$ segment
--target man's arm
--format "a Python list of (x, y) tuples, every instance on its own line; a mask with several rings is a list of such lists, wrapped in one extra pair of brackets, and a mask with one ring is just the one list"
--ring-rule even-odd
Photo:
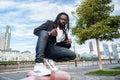
[(37, 36), (38, 36), (39, 32), (42, 30), (47, 30), (48, 25), (49, 23), (49, 19), (48, 21), (44, 23), (36, 28), (35, 28), (33, 33)]

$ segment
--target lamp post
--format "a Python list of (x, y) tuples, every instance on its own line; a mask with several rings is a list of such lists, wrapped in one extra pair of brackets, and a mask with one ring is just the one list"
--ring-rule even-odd
[(17, 59), (18, 68), (18, 72), (20, 68), (19, 57), (19, 55), (17, 58), (18, 60)]
[[(73, 40), (73, 45), (74, 43), (73, 47), (75, 53), (75, 38)], [(75, 65), (76, 68), (77, 66), (77, 55), (76, 53)]]
[(109, 55), (110, 65), (112, 63), (111, 59), (111, 55), (109, 51)]

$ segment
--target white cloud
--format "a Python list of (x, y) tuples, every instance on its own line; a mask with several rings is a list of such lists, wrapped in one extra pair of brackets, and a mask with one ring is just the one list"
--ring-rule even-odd
[(33, 37), (33, 30), (34, 26), (33, 28), (34, 25), (32, 23), (31, 25), (29, 24), (30, 25), (26, 24), (12, 23), (9, 23), (9, 26), (13, 29), (11, 30), (12, 32), (12, 36), (16, 37), (23, 38), (23, 39), (29, 37)]
[[(29, 19), (30, 18), (34, 20), (39, 20), (44, 21), (42, 20), (53, 19), (51, 20), (55, 19), (55, 18), (57, 14), (57, 13), (62, 12), (63, 12), (63, 11), (68, 13), (68, 15), (69, 13), (71, 17), (71, 11), (75, 9), (74, 8), (72, 5), (59, 5), (56, 3), (48, 3), (47, 1), (45, 2), (46, 1), (38, 3), (32, 3), (29, 7), (30, 12), (31, 10), (32, 15), (29, 15)], [(35, 5), (37, 6), (32, 6)], [(48, 6), (45, 6), (46, 5)]]
[(15, 5), (18, 5), (14, 2), (10, 1), (0, 1), (0, 9), (5, 9)]
[[(48, 19), (54, 20), (58, 13), (63, 11), (69, 14), (71, 20), (73, 17), (70, 11), (75, 11), (76, 7), (81, 3), (81, 0), (75, 0), (75, 4), (58, 4), (57, 2), (55, 3), (48, 3), (50, 2), (45, 0), (38, 2), (26, 2), (28, 1), (22, 2), (15, 2), (11, 0), (3, 0), (1, 1), (0, 2), (0, 11), (6, 12), (5, 13), (5, 14), (0, 13), (0, 25), (3, 26), (9, 25), (12, 29), (12, 33), (11, 48), (21, 50), (29, 49), (34, 51), (33, 48), (35, 48), (36, 43), (37, 39), (36, 39), (37, 37), (33, 35), (33, 29), (41, 24), (41, 22), (46, 21)], [(82, 45), (82, 47), (78, 46), (76, 49), (78, 50), (76, 51), (85, 51), (85, 48), (89, 46), (85, 44), (86, 45)], [(118, 3), (120, 2), (113, 2), (118, 5), (115, 5), (115, 9), (116, 11), (120, 11), (120, 5)], [(72, 21), (72, 23), (73, 25), (75, 21)], [(113, 0), (116, 1), (120, 1), (118, 0)], [(1, 26), (0, 29), (1, 31)], [(3, 32), (3, 27), (2, 30)]]
[(23, 43), (24, 42), (19, 43), (15, 43), (11, 45), (12, 47), (12, 49), (19, 50), (23, 52), (24, 51), (28, 51), (35, 52), (35, 45), (31, 44), (31, 42), (32, 40), (28, 41), (27, 41)]
[(115, 6), (114, 10), (116, 11), (120, 11), (120, 3), (116, 5)]

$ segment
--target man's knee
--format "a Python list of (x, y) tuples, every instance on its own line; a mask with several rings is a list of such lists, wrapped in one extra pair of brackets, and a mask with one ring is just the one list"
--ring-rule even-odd
[(39, 37), (42, 37), (44, 39), (48, 38), (48, 32), (46, 31), (41, 31), (39, 35)]
[(75, 52), (71, 58), (72, 58), (73, 61), (76, 57), (76, 55)]

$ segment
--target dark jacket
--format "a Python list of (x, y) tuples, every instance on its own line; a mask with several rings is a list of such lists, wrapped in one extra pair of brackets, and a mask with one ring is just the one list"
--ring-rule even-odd
[[(48, 20), (48, 21), (44, 23), (38, 27), (34, 29), (34, 33), (37, 37), (38, 36), (41, 30), (44, 30), (49, 32), (50, 31), (55, 28), (56, 28), (55, 23), (52, 21)], [(62, 42), (56, 44), (57, 45), (63, 47), (70, 48), (72, 46), (70, 45), (66, 45), (65, 42), (68, 38), (67, 34), (65, 34), (66, 36), (65, 35), (65, 40)], [(56, 37), (54, 36), (49, 36), (49, 40), (48, 38), (50, 44), (54, 44), (56, 43)], [(65, 31), (65, 30), (64, 29), (64, 31)]]

